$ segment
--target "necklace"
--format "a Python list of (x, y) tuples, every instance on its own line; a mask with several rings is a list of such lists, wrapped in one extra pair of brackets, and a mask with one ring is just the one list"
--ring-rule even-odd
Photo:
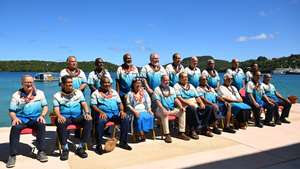
[(76, 77), (79, 76), (80, 72), (79, 69), (75, 68), (77, 69), (73, 70), (73, 71), (67, 68), (66, 69), (67, 73), (72, 77)]

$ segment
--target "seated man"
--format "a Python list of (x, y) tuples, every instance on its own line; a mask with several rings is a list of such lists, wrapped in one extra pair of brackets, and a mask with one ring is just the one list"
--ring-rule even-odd
[(280, 117), (278, 111), (275, 112), (275, 123), (278, 125), (280, 125), (282, 121), (282, 123), (289, 123), (291, 122), (285, 119), (289, 116), (289, 113), (292, 105), (290, 101), (282, 96), (276, 89), (274, 85), (270, 83), (272, 76), (271, 78), (271, 74), (265, 74), (264, 77), (263, 81), (262, 86), (264, 90), (266, 95), (267, 95), (271, 102), (280, 106), (283, 106), (282, 115), (281, 113)]
[(91, 104), (92, 108), (95, 113), (96, 136), (96, 152), (100, 155), (104, 153), (104, 151), (101, 144), (104, 142), (103, 138), (105, 125), (108, 121), (112, 121), (120, 124), (120, 131), (121, 129), (119, 147), (128, 150), (133, 150), (128, 144), (128, 137), (129, 123), (129, 119), (127, 115), (124, 111), (123, 105), (120, 98), (119, 94), (113, 89), (112, 90), (110, 79), (105, 76), (101, 78), (101, 87), (97, 90), (92, 93), (91, 98)]
[(277, 110), (278, 112), (278, 106), (271, 102), (265, 94), (265, 93), (260, 81), (259, 81), (261, 74), (259, 71), (257, 71), (253, 73), (252, 81), (249, 81), (246, 86), (247, 100), (253, 111), (255, 120), (255, 126), (262, 128), (263, 126), (260, 122), (260, 116), (261, 112), (265, 112), (265, 109), (267, 109), (265, 116), (264, 125), (275, 127), (275, 124), (271, 122), (274, 114)]
[[(84, 151), (84, 146), (87, 142), (90, 136), (91, 131), (92, 127), (92, 118), (90, 113), (86, 102), (82, 92), (77, 89), (73, 89), (72, 80), (71, 76), (66, 75), (61, 78), (61, 91), (57, 92), (54, 96), (53, 103), (54, 111), (57, 116), (57, 121), (56, 121), (58, 137), (60, 142), (62, 146), (62, 152), (59, 158), (63, 161), (68, 159), (69, 151), (68, 145), (67, 141), (69, 133), (67, 130), (67, 126), (71, 124), (79, 125), (83, 128), (83, 132), (81, 137), (79, 146), (77, 148), (75, 153), (82, 158), (85, 158), (89, 155)], [(84, 114), (82, 111), (83, 108)]]
[[(246, 129), (246, 124), (248, 120), (248, 116), (250, 113), (251, 107), (243, 102), (243, 100), (236, 87), (232, 85), (233, 78), (231, 74), (226, 73), (225, 75), (224, 73), (224, 84), (220, 86), (218, 92), (220, 96), (221, 97), (231, 105), (231, 111), (233, 116), (234, 116), (238, 123), (238, 128)], [(223, 130), (228, 127), (230, 126), (230, 119), (226, 119), (225, 127)]]
[(21, 130), (27, 127), (35, 129), (37, 133), (36, 139), (37, 141), (37, 149), (39, 150), (37, 155), (37, 159), (42, 162), (47, 162), (48, 160), (45, 152), (45, 116), (48, 110), (46, 99), (43, 92), (39, 90), (34, 87), (34, 82), (33, 77), (29, 75), (25, 75), (22, 79), (22, 88), (15, 92), (12, 96), (11, 103), (10, 101), (9, 115), (12, 121), (12, 125), (10, 133), (9, 150), (9, 155), (8, 160), (6, 166), (10, 168), (15, 166), (16, 157), (18, 144), (19, 144), (20, 134)]
[[(174, 88), (170, 87), (169, 84), (169, 79), (168, 75), (163, 75), (161, 79), (161, 83), (160, 86), (156, 87), (154, 91), (154, 98), (156, 101), (157, 105), (156, 114), (161, 120), (162, 125), (165, 137), (165, 142), (167, 143), (171, 143), (172, 141), (170, 134), (169, 128), (169, 124), (168, 115), (175, 115), (178, 117), (179, 123), (179, 135), (178, 137), (184, 140), (189, 140), (189, 137), (185, 135), (185, 121), (186, 119), (185, 110), (182, 106), (181, 102), (176, 98), (176, 96)], [(175, 107), (177, 106), (178, 108)]]
[[(208, 85), (206, 76), (205, 78), (204, 76), (200, 77), (200, 85), (201, 86), (197, 87), (197, 91), (201, 98), (204, 102), (207, 106), (208, 105), (212, 106), (213, 112), (216, 119), (219, 113), (226, 116), (225, 121), (225, 126), (223, 130), (223, 131), (231, 133), (235, 133), (235, 129), (234, 131), (230, 126), (229, 128), (229, 123), (232, 115), (231, 110), (231, 105), (227, 102), (221, 97), (219, 97), (215, 90), (211, 87)], [(212, 132), (216, 134), (221, 134), (221, 132), (218, 128), (216, 122), (214, 122)]]
[(197, 133), (201, 128), (201, 134), (202, 134), (206, 136), (211, 137), (213, 136), (210, 130), (209, 129), (209, 125), (213, 124), (215, 122), (216, 118), (213, 116), (212, 107), (208, 105), (206, 107), (198, 93), (193, 85), (189, 84), (188, 80), (188, 76), (187, 73), (183, 72), (179, 74), (179, 83), (175, 84), (174, 88), (176, 93), (177, 97), (181, 102), (186, 109), (186, 120), (188, 132), (188, 134), (191, 138), (195, 139), (199, 139), (199, 135), (198, 137)]

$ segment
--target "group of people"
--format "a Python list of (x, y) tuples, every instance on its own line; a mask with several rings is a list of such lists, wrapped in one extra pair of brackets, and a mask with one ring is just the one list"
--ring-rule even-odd
[[(80, 138), (80, 142), (76, 147), (75, 153), (82, 158), (89, 157), (84, 148), (92, 134), (91, 129), (95, 129), (94, 136), (96, 143), (96, 152), (100, 155), (105, 152), (102, 146), (105, 126), (106, 122), (116, 122), (120, 127), (119, 147), (128, 150), (133, 150), (128, 143), (128, 134), (130, 127), (130, 116), (134, 117), (133, 121), (135, 134), (138, 142), (146, 141), (145, 133), (154, 129), (155, 117), (160, 120), (163, 133), (165, 143), (172, 143), (169, 126), (169, 117), (174, 116), (178, 121), (178, 138), (184, 140), (199, 139), (199, 134), (211, 137), (215, 134), (221, 134), (222, 132), (235, 133), (237, 128), (246, 129), (248, 121), (253, 119), (256, 127), (280, 125), (282, 123), (290, 123), (287, 119), (291, 106), (291, 102), (280, 94), (272, 83), (270, 74), (265, 74), (261, 83), (260, 79), (261, 75), (257, 64), (252, 64), (251, 69), (246, 73), (240, 68), (238, 60), (232, 59), (232, 66), (224, 75), (224, 84), (220, 83), (220, 77), (216, 69), (214, 60), (208, 60), (206, 69), (201, 72), (198, 66), (198, 57), (192, 57), (189, 66), (185, 68), (181, 63), (181, 56), (178, 52), (173, 55), (173, 62), (164, 68), (159, 62), (159, 54), (153, 52), (150, 56), (150, 63), (142, 67), (140, 71), (133, 65), (131, 55), (127, 52), (123, 57), (124, 63), (118, 67), (116, 78), (116, 91), (112, 87), (113, 79), (105, 68), (103, 59), (99, 58), (95, 59), (95, 69), (89, 73), (88, 79), (82, 70), (78, 68), (76, 57), (71, 55), (67, 59), (67, 67), (60, 72), (60, 83), (61, 90), (53, 95), (53, 110), (57, 118), (55, 123), (57, 127), (58, 138), (62, 148), (60, 159), (67, 160), (69, 155), (68, 136), (67, 126), (71, 124), (79, 125), (83, 128)], [(26, 75), (21, 78), (22, 87), (12, 95), (9, 112), (12, 123), (10, 134), (9, 153), (7, 167), (15, 167), (17, 147), (22, 129), (29, 127), (36, 129), (37, 159), (42, 162), (49, 161), (45, 152), (45, 117), (48, 111), (47, 101), (43, 92), (35, 87), (33, 76)], [(87, 86), (90, 88), (90, 102), (87, 102), (83, 93)], [(218, 124), (218, 119), (224, 119), (224, 126), (221, 130)], [(261, 113), (265, 113), (265, 119), (261, 120)], [(284, 106), (280, 115), (278, 107)], [(231, 124), (233, 118), (235, 123), (233, 128)]]

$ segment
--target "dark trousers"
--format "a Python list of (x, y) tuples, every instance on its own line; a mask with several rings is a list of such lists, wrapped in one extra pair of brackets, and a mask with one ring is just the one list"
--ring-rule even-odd
[(292, 105), (289, 103), (285, 101), (280, 99), (276, 104), (279, 106), (283, 106), (284, 107), (280, 116), (279, 118), (279, 112), (278, 114), (278, 118), (283, 119), (288, 117), (289, 115), (290, 110)]
[[(266, 102), (263, 108), (267, 109), (267, 110), (265, 114), (265, 118), (264, 122), (268, 122), (267, 123), (271, 121), (272, 121), (273, 118), (277, 111), (278, 114), (278, 107), (277, 105), (273, 106), (267, 103)], [(256, 124), (260, 122), (260, 108), (257, 108), (253, 105), (251, 105), (254, 115), (255, 121)]]
[(240, 110), (236, 116), (236, 120), (241, 123), (244, 123), (248, 121), (250, 112), (249, 110)]
[(67, 126), (71, 124), (78, 125), (82, 127), (83, 129), (83, 131), (80, 139), (81, 143), (87, 143), (91, 133), (92, 125), (92, 120), (85, 120), (83, 116), (81, 116), (77, 118), (66, 118), (66, 120), (64, 123), (60, 123), (56, 122), (57, 130), (58, 135), (59, 139), (60, 142), (63, 146), (67, 144), (67, 140), (69, 136), (69, 132), (67, 130)]
[(10, 134), (10, 141), (9, 145), (10, 149), (10, 155), (14, 155), (17, 154), (17, 149), (19, 142), (20, 138), (20, 134), (21, 130), (28, 127), (28, 128), (32, 128), (36, 130), (37, 134), (36, 138), (37, 148), (40, 151), (45, 151), (45, 140), (44, 142), (45, 136), (45, 124), (37, 122), (36, 120), (30, 120), (30, 121), (24, 124), (22, 123), (11, 127)]
[(104, 132), (105, 124), (109, 121), (111, 121), (115, 123), (120, 124), (120, 142), (125, 143), (129, 142), (128, 141), (129, 121), (130, 123), (129, 119), (130, 118), (126, 116), (123, 120), (120, 116), (112, 116), (112, 117), (107, 119), (103, 119), (99, 118), (99, 115), (96, 115), (96, 140), (97, 144), (100, 144), (104, 142), (103, 138), (104, 134)]
[(212, 107), (210, 106), (205, 106), (205, 109), (200, 109), (199, 107), (195, 108), (190, 106), (187, 106), (186, 109), (186, 122), (187, 130), (192, 131), (200, 128), (205, 129), (209, 127), (210, 122), (215, 121), (214, 117), (213, 119)]

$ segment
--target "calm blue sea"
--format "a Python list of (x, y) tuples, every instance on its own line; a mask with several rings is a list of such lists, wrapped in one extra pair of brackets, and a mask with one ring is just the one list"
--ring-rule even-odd
[[(0, 127), (5, 126), (10, 126), (10, 120), (8, 116), (8, 112), (9, 104), (11, 96), (15, 91), (19, 89), (21, 85), (20, 78), (25, 74), (29, 74), (33, 75), (36, 73), (18, 72), (0, 72), (0, 114)], [(300, 97), (300, 75), (273, 75), (273, 82), (277, 88), (284, 96), (295, 95)], [(43, 90), (46, 96), (49, 106), (49, 110), (52, 111), (52, 98), (54, 93), (59, 90), (58, 82), (57, 81), (53, 82), (36, 82), (37, 89)], [(89, 89), (85, 91), (86, 100), (90, 101), (89, 94), (90, 92)], [(113, 73), (111, 73), (113, 80), (116, 75), (114, 71)], [(115, 87), (115, 80), (113, 83), (113, 87)]]

